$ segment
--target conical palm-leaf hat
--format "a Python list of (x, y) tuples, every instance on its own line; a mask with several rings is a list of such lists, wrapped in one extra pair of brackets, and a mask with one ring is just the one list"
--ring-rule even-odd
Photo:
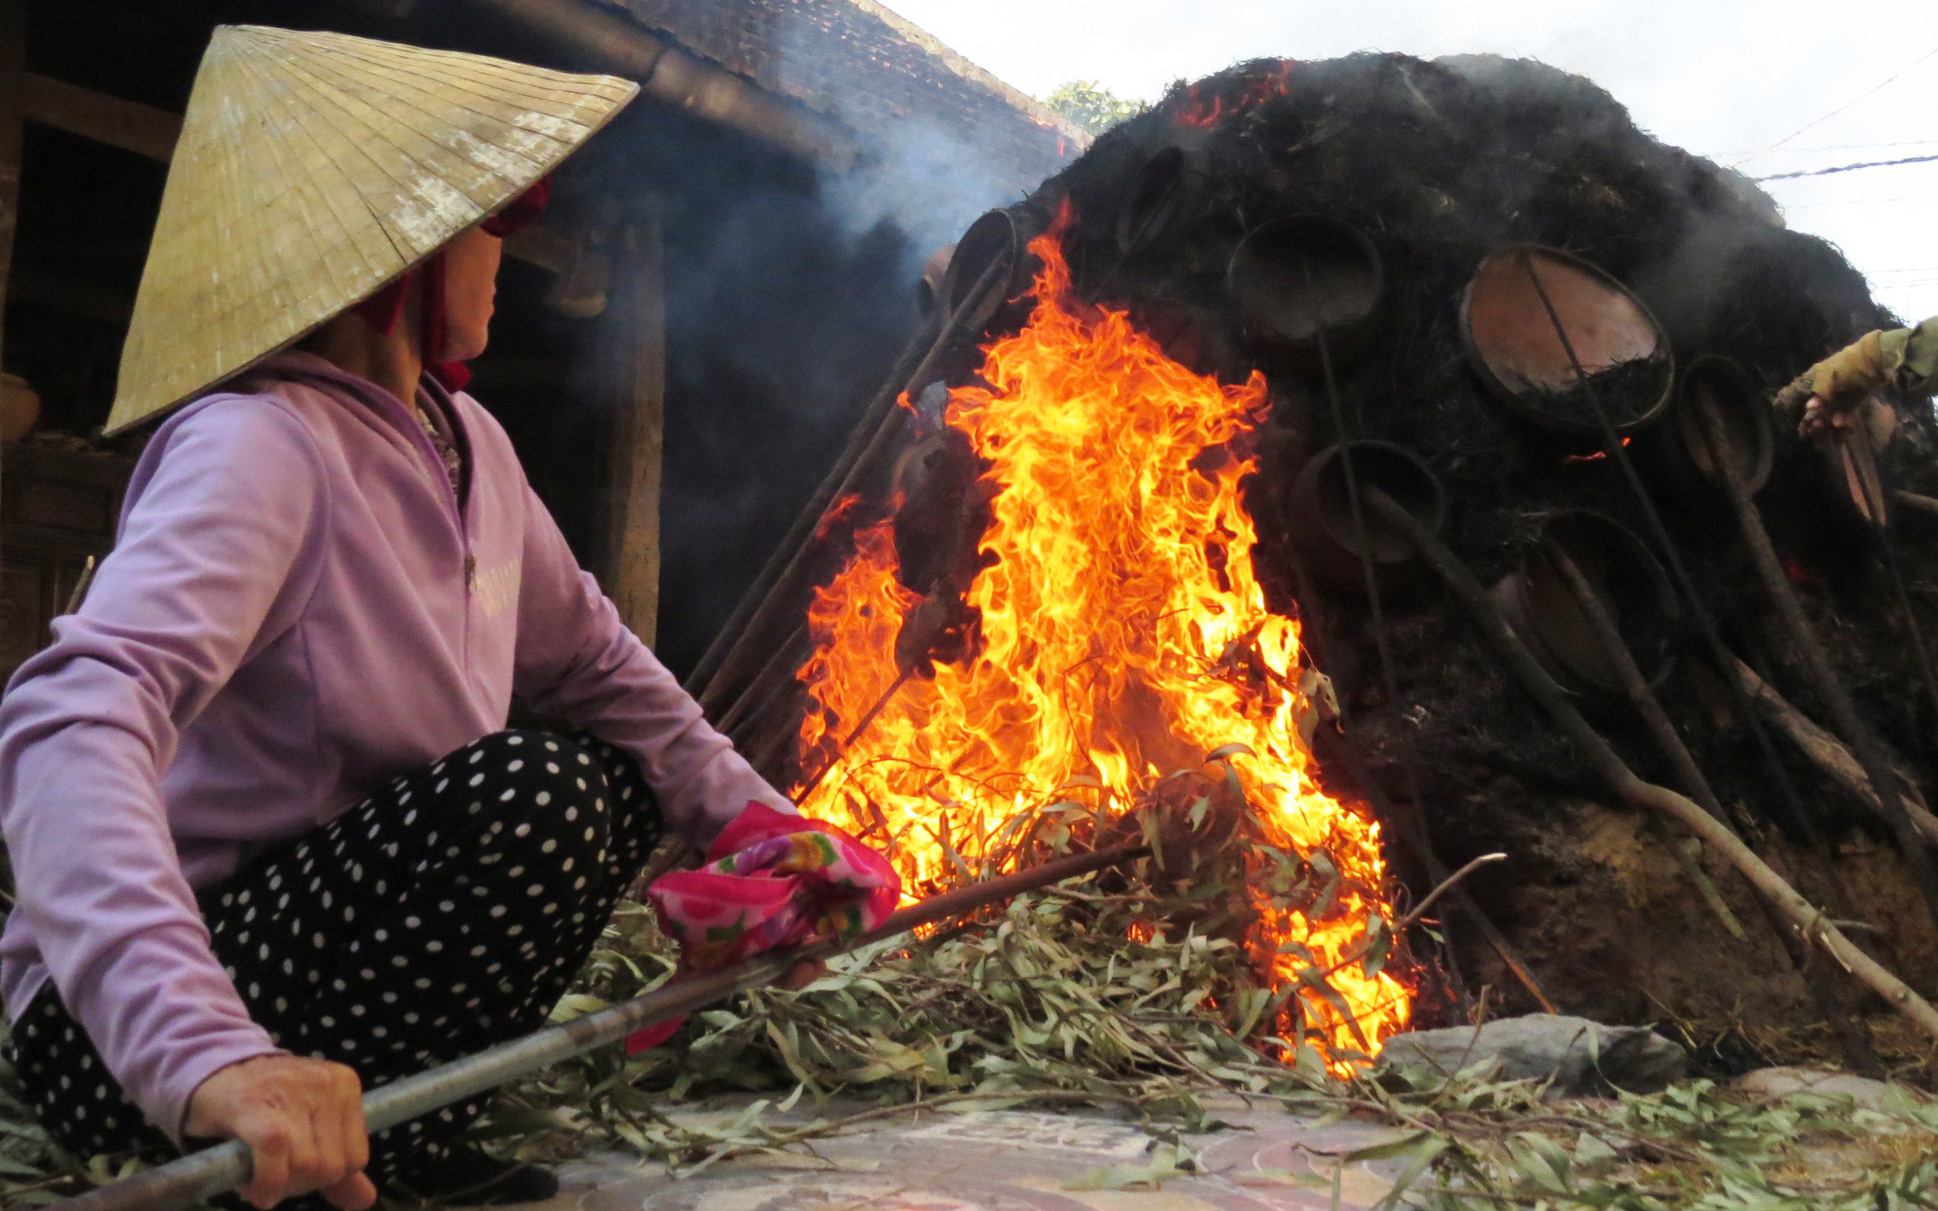
[(637, 93), (637, 84), (617, 78), (552, 71), (476, 55), (430, 50), (340, 34), (226, 25), (216, 30), (194, 83), (133, 314), (107, 431), (117, 432), (187, 399), (292, 343), (410, 269), (460, 232), (520, 195), (593, 134)]

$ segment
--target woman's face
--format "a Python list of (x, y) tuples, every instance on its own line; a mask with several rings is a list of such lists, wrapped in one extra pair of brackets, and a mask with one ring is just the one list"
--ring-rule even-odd
[(453, 239), (445, 248), (446, 346), (434, 361), (468, 360), (481, 354), (487, 346), (489, 323), (494, 311), (496, 276), (500, 265), (502, 240), (474, 226)]

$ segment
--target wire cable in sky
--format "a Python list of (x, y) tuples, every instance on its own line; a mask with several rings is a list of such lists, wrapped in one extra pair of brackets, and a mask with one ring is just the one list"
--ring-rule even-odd
[(1872, 205), (1883, 205), (1916, 202), (1938, 201), (1938, 194), (1927, 194), (1872, 198), (1834, 199), (1794, 203), (1784, 207), (1784, 211)]
[(1785, 149), (1787, 153), (1796, 154), (1842, 150), (1847, 151), (1852, 150), (1870, 152), (1887, 149), (1938, 145), (1938, 139), (1920, 139), (1878, 143), (1852, 143), (1805, 148), (1801, 147), (1790, 147)]
[(1932, 58), (1938, 57), (1938, 47), (1934, 47), (1909, 65), (1864, 92), (1850, 101), (1815, 119), (1761, 150), (1733, 163), (1731, 167), (1737, 167), (1780, 147), (1802, 134), (1838, 115), (1886, 87)]
[[(1785, 147), (1786, 154), (1805, 154), (1835, 151), (1856, 151), (1869, 152), (1906, 147), (1922, 147), (1938, 145), (1938, 139), (1918, 139), (1883, 142), (1849, 143), (1803, 147)], [(1705, 153), (1711, 158), (1719, 161), (1731, 157), (1752, 157), (1761, 153), (1732, 150)]]
[[(1799, 154), (1844, 150), (1871, 151), (1904, 147), (1918, 147), (1938, 144), (1938, 138), (1899, 140), (1880, 142), (1859, 142), (1784, 148), (1788, 154)], [(1762, 154), (1738, 149), (1705, 153), (1718, 160), (1728, 157), (1738, 157)]]
[(1821, 169), (1781, 173), (1751, 178), (1757, 182), (1763, 182), (1838, 174), (1863, 169), (1879, 167), (1934, 162), (1938, 162), (1938, 154), (1888, 160), (1863, 162)]

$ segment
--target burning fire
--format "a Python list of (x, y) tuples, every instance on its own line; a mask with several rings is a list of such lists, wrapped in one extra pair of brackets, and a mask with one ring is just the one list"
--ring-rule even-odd
[(1190, 85), (1186, 104), (1175, 113), (1174, 119), (1179, 126), (1207, 128), (1214, 126), (1224, 118), (1238, 114), (1255, 105), (1285, 93), (1290, 74), (1295, 64), (1294, 60), (1281, 60), (1278, 67), (1271, 73), (1246, 81), (1227, 107), (1227, 100), (1223, 95), (1203, 96), (1199, 84)]
[[(1604, 460), (1607, 456), (1605, 451), (1595, 451), (1587, 454), (1571, 455), (1563, 455), (1563, 461), (1567, 463), (1579, 463), (1599, 461)], [(1628, 447), (1632, 441), (1632, 437), (1623, 437), (1620, 444), (1624, 447)]]
[[(1226, 756), (1278, 845), (1306, 856), (1323, 849), (1342, 874), (1339, 893), (1313, 920), (1296, 911), (1262, 919), (1252, 946), (1286, 983), (1303, 967), (1323, 972), (1339, 1000), (1303, 987), (1305, 1020), (1338, 1068), (1340, 1051), (1370, 1052), (1410, 1018), (1408, 987), (1386, 971), (1368, 977), (1358, 962), (1385, 880), (1378, 824), (1319, 792), (1298, 722), (1304, 710), (1298, 622), (1269, 612), (1251, 560), (1255, 532), (1240, 495), (1253, 464), (1248, 440), (1268, 408), (1263, 377), (1229, 388), (1175, 364), (1121, 312), (1063, 304), (1070, 278), (1054, 231), (1030, 245), (1041, 263), (1030, 324), (986, 349), (985, 382), (952, 391), (945, 417), (987, 462), (993, 521), (982, 540), (985, 561), (966, 597), (980, 616), (980, 647), (963, 663), (937, 665), (933, 680), (909, 679), (812, 790), (803, 810), (893, 839), (896, 862), (914, 886), (947, 874), (957, 853), (975, 861), (1005, 824), (1078, 796), (1121, 811), (1173, 770), (1198, 768), (1207, 754), (1236, 743), (1251, 752)], [(891, 524), (859, 530), (855, 557), (817, 596), (809, 614), (817, 650), (801, 673), (813, 703), (800, 734), (804, 754), (838, 746), (899, 679), (894, 646), (903, 616), (921, 599), (899, 585)]]

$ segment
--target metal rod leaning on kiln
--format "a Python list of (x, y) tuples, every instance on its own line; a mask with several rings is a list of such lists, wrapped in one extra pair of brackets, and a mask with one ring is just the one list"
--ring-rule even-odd
[(1529, 255), (1523, 254), (1522, 262), (1572, 370), (1595, 415), (1606, 458), (1621, 471), (1668, 568), (1697, 623), (1710, 654), (1756, 744), (1761, 762), (1776, 789), (1783, 809), (1825, 864), (1826, 874), (1841, 899), (1848, 899), (1834, 865), (1761, 719), (1751, 703), (1748, 690), (1735, 674), (1734, 655), (1724, 642), (1715, 618), (1699, 593), (1680, 552), (1633, 463), (1577, 353), (1573, 341)]
[[(1873, 482), (1871, 487), (1876, 490), (1865, 509), (1874, 527), (1880, 550), (1900, 608), (1903, 612), (1912, 646), (1931, 705), (1938, 713), (1938, 671), (1934, 670), (1922, 628), (1918, 622), (1891, 530), (1888, 503), (1879, 485)], [(1860, 444), (1865, 462), (1875, 470), (1878, 465), (1878, 452), (1869, 422), (1854, 426), (1851, 437)], [(1908, 809), (1910, 795), (1902, 797)]]
[[(1620, 469), (1697, 623), (1712, 657), (1758, 747), (1761, 760), (1775, 784), (1786, 813), (1805, 836), (1823, 864), (1836, 909), (1847, 905), (1850, 897), (1794, 785), (1777, 756), (1767, 729), (1751, 702), (1748, 689), (1738, 675), (1735, 657), (1725, 644), (1713, 615), (1700, 595), (1677, 546), (1614, 427), (1547, 288), (1529, 255), (1522, 253), (1522, 263), (1582, 391), (1586, 394), (1601, 433), (1604, 455)], [(1875, 1069), (1875, 1056), (1870, 1047), (1840, 1023), (1851, 1015), (1840, 1007), (1842, 988), (1819, 989), (1815, 984), (1809, 986), (1852, 1065), (1861, 1071)], [(1727, 443), (1710, 445), (1711, 458), (1722, 474), (1738, 478)], [(1702, 424), (1712, 417), (1700, 398), (1693, 403)]]
[[(1623, 683), (1624, 691), (1691, 798), (1726, 828), (1730, 822), (1713, 788), (1676, 730), (1590, 582), (1559, 542), (1550, 540), (1541, 552), (1561, 575)], [(1812, 997), (1846, 1056), (1862, 1075), (1882, 1075), (1882, 1066), (1858, 1020), (1849, 992), (1833, 974), (1829, 981), (1813, 976), (1808, 964), (1808, 947), (1798, 935), (1784, 926), (1779, 909), (1761, 894), (1756, 899), (1766, 920), (1781, 942), (1798, 977)], [(1712, 906), (1740, 939), (1747, 938), (1718, 897)], [(1718, 894), (1698, 868), (1691, 874), (1707, 898)], [(1694, 859), (1675, 846), (1677, 860), (1695, 866)], [(1674, 837), (1665, 839), (1674, 847)]]
[[(757, 595), (758, 583), (743, 600), (744, 616), (739, 608), (715, 642), (726, 645), (709, 666), (710, 649), (687, 686), (710, 711), (724, 705), (719, 701), (744, 663), (743, 652), (758, 639), (786, 603), (787, 593), (806, 564), (815, 531), (841, 498), (855, 490), (862, 477), (887, 448), (898, 428), (895, 402), (905, 391), (925, 385), (939, 363), (968, 331), (968, 318), (978, 314), (989, 291), (1008, 285), (1016, 265), (999, 257), (983, 270), (964, 300), (942, 327), (913, 372), (898, 387), (892, 379), (870, 404), (842, 456), (769, 563), (770, 568), (778, 567), (770, 579), (764, 569), (765, 590)], [(744, 617), (736, 631), (734, 622)], [(781, 551), (788, 551), (783, 565)], [(759, 602), (747, 609), (746, 602)]]
[[(1762, 519), (1737, 469), (1724, 421), (1700, 399), (1694, 401), (1696, 417), (1748, 546), (1757, 574), (1798, 650), (1808, 676), (1831, 713), (1833, 723), (1866, 774), (1905, 861), (1934, 921), (1938, 923), (1938, 873), (1907, 807), (1901, 784), (1883, 757), (1878, 739), (1860, 716), (1786, 578)], [(1733, 667), (1724, 671), (1735, 680)]]
[(1439, 575), (1513, 673), (1575, 747), (1579, 755), (1631, 806), (1670, 816), (1727, 857), (1784, 916), (1802, 938), (1823, 948), (1835, 961), (1878, 994), (1933, 1039), (1938, 1041), (1938, 1009), (1854, 944), (1824, 914), (1805, 899), (1715, 817), (1687, 797), (1639, 778), (1567, 700), (1566, 694), (1511, 631), (1486, 590), (1451, 550), (1386, 494), (1369, 485), (1366, 500), (1376, 515), (1397, 529)]
[(809, 539), (864, 446), (927, 349), (923, 342), (934, 343), (926, 324), (910, 340), (883, 385), (865, 407), (840, 455), (773, 551), (685, 681), (684, 688), (697, 696), (706, 689), (745, 629), (747, 621), (769, 593), (798, 549)]
[(715, 728), (738, 741), (757, 725), (772, 707), (787, 696), (800, 664), (812, 651), (808, 626), (805, 620), (784, 640), (775, 646), (768, 660), (749, 681), (747, 687), (719, 717)]
[[(1300, 254), (1300, 266), (1308, 297), (1312, 299), (1314, 336), (1340, 456), (1354, 532), (1382, 672), (1383, 688), (1390, 703), (1401, 702), (1391, 644), (1365, 524), (1364, 506), (1330, 344), (1308, 255)], [(1387, 813), (1436, 886), (1449, 884), (1450, 877), (1431, 840), (1418, 773), (1411, 750), (1403, 747), (1399, 756), (1407, 787), (1407, 805)], [(1561, 1012), (1538, 980), (1464, 886), (1452, 886), (1454, 901), (1507, 969), (1547, 1014)], [(1377, 794), (1375, 783), (1349, 745), (1354, 776), (1371, 797)], [(1448, 947), (1448, 966), (1457, 995), (1464, 1004), (1469, 996)], [(1305, 582), (1303, 567), (1296, 568), (1298, 576)]]
[(830, 757), (802, 787), (796, 796), (801, 802), (809, 798), (827, 776), (872, 725), (912, 676), (913, 669), (903, 669), (843, 739)]
[[(1150, 853), (1149, 846), (1134, 845), (1074, 855), (939, 895), (891, 914), (879, 927), (847, 941), (814, 943), (751, 958), (729, 966), (676, 981), (637, 998), (371, 1090), (362, 1098), (367, 1128), (374, 1133), (623, 1038), (644, 1026), (695, 1010), (746, 990), (774, 982), (798, 963), (828, 958), (1067, 879), (1115, 866)], [(166, 1211), (191, 1204), (248, 1181), (251, 1169), (249, 1149), (239, 1141), (230, 1141), (53, 1205), (48, 1211)]]

